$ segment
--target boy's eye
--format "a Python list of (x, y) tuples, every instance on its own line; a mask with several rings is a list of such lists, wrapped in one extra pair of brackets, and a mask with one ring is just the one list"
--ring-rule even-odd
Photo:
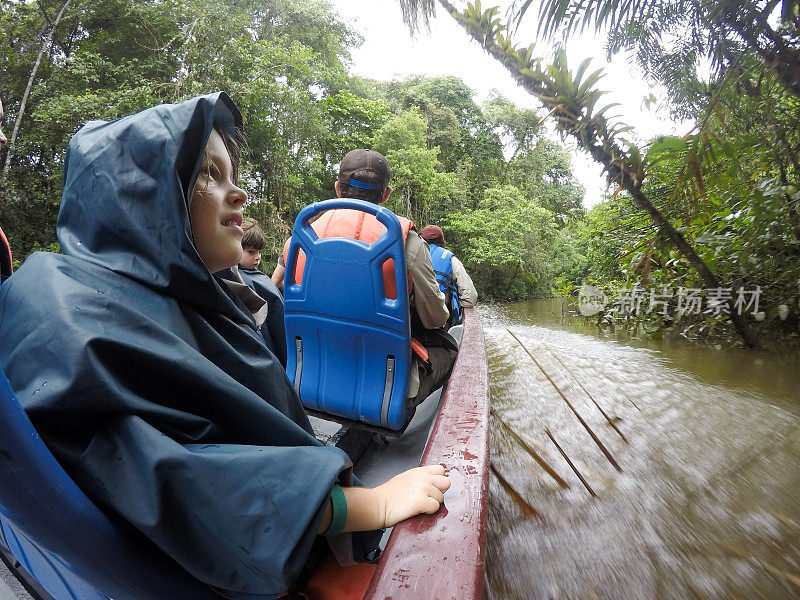
[(201, 168), (201, 173), (202, 173), (214, 179), (218, 179), (220, 176), (220, 172), (216, 165), (212, 163), (204, 163)]

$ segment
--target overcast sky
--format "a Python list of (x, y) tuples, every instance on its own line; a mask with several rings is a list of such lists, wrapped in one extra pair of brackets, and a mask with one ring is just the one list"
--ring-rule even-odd
[[(521, 107), (540, 108), (538, 102), (518, 86), (507, 71), (484, 51), (439, 7), (429, 33), (421, 32), (413, 40), (402, 21), (398, 0), (328, 0), (345, 20), (356, 28), (365, 38), (363, 46), (353, 51), (351, 73), (380, 80), (397, 79), (416, 74), (432, 76), (451, 75), (459, 77), (476, 92), (476, 102), (482, 103), (495, 88)], [(616, 102), (621, 104), (612, 114), (624, 115), (624, 122), (635, 127), (639, 139), (644, 140), (660, 134), (684, 134), (690, 127), (686, 125), (673, 123), (663, 109), (654, 108), (650, 111), (645, 108), (643, 99), (652, 92), (660, 99), (659, 89), (649, 89), (641, 76), (625, 57), (617, 56), (610, 64), (606, 63), (603, 48), (603, 39), (586, 35), (571, 39), (567, 47), (569, 63), (576, 67), (584, 58), (593, 57), (591, 71), (603, 67), (607, 74), (599, 86), (610, 93), (604, 104)], [(605, 183), (598, 166), (584, 153), (575, 151), (570, 141), (573, 157), (573, 170), (586, 191), (583, 204), (589, 208), (600, 201), (605, 190)], [(533, 31), (535, 16), (533, 7), (529, 12), (525, 26), (517, 36), (517, 41), (526, 45), (534, 40)], [(485, 6), (503, 3), (499, 0)]]

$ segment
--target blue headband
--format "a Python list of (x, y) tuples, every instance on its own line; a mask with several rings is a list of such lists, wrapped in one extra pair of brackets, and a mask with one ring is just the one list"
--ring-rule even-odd
[(351, 177), (349, 183), (350, 186), (362, 189), (375, 190), (380, 190), (384, 189), (385, 185), (378, 183), (373, 183), (365, 182), (355, 179)]

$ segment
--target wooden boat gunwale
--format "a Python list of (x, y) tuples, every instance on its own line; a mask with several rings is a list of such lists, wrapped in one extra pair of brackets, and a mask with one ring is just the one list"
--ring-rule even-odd
[(451, 481), (451, 487), (445, 495), (444, 506), (433, 515), (420, 515), (400, 523), (395, 527), (365, 596), (365, 600), (432, 598), (439, 600), (478, 600), (482, 595), (485, 554), (485, 529), (488, 504), (489, 460), (489, 393), (488, 370), (483, 332), (479, 316), (475, 308), (465, 308), (464, 313), (464, 328), (459, 354), (437, 418), (422, 457), (421, 464), (443, 464)]

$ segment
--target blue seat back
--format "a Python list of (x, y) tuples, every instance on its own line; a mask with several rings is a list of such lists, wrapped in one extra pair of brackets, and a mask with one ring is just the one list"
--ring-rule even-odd
[[(390, 210), (365, 201), (348, 199), (336, 199), (313, 204), (305, 208), (297, 217), (287, 255), (284, 288), (285, 316), (288, 356), (287, 372), (306, 408), (396, 431), (405, 426), (411, 414), (406, 402), (407, 381), (411, 362), (411, 342), (409, 316), (409, 295), (402, 228), (397, 218)], [(320, 212), (342, 208), (360, 210), (375, 216), (387, 232), (372, 244), (348, 238), (319, 238), (308, 221)], [(396, 299), (387, 298), (384, 286), (383, 263), (393, 259)], [(294, 279), (300, 248), (306, 256), (300, 284)]]
[(14, 395), (6, 376), (0, 370), (0, 540), (27, 573), (56, 600), (69, 599), (91, 600), (100, 599), (130, 600), (185, 599), (211, 600), (217, 597), (209, 588), (193, 578), (148, 541), (118, 527), (85, 496), (56, 461), (36, 432)]

